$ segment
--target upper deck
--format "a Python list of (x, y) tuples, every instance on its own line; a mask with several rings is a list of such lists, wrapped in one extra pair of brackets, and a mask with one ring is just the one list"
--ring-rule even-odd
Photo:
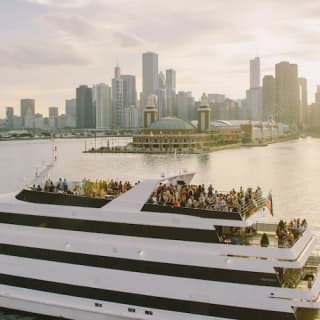
[(102, 180), (93, 182), (87, 179), (84, 179), (80, 182), (68, 182), (65, 180), (60, 179), (56, 185), (48, 178), (43, 185), (33, 186), (28, 189), (24, 189), (15, 196), (17, 200), (34, 203), (43, 204), (80, 207), (89, 208), (101, 208), (122, 194), (133, 188), (134, 185), (127, 181), (108, 180), (110, 181)]
[(159, 183), (156, 188), (148, 200), (143, 206), (142, 211), (157, 212), (186, 215), (212, 219), (233, 220), (243, 221), (250, 217), (259, 210), (265, 208), (268, 203), (267, 199), (263, 197), (261, 189), (258, 187), (254, 192), (251, 187), (244, 191), (241, 187), (238, 192), (233, 189), (229, 192), (213, 190), (212, 184), (206, 188), (204, 185), (187, 185), (182, 181), (176, 185)]
[[(175, 214), (212, 219), (232, 220), (240, 222), (245, 221), (262, 208), (264, 211), (268, 201), (262, 196), (262, 192), (259, 187), (254, 192), (250, 187), (245, 191), (241, 188), (237, 193), (234, 189), (229, 192), (222, 192), (213, 189), (211, 185), (206, 189), (203, 184), (198, 186), (185, 184), (184, 180), (177, 180), (174, 185), (171, 181), (168, 185), (161, 182), (157, 183), (154, 191), (150, 190), (146, 196), (145, 200), (141, 199), (139, 211), (161, 213)], [(16, 199), (27, 202), (42, 204), (96, 208), (102, 208), (114, 199), (122, 198), (124, 193), (133, 188), (136, 184), (112, 180), (108, 181), (100, 181), (92, 182), (87, 179), (79, 183), (69, 183), (67, 187), (59, 186), (59, 181), (56, 187), (51, 181), (47, 182), (42, 185), (34, 186), (29, 189), (25, 189), (16, 195)]]

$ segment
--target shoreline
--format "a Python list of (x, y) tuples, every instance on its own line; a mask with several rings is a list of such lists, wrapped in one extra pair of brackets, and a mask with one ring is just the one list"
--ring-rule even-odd
[[(222, 151), (224, 150), (242, 148), (265, 147), (271, 144), (289, 141), (299, 139), (299, 136), (293, 136), (281, 138), (279, 140), (260, 143), (244, 143), (228, 144), (216, 146), (211, 147), (209, 150), (205, 150), (196, 152), (180, 152), (177, 150), (176, 154), (208, 154), (214, 152)], [(92, 148), (92, 149), (81, 151), (84, 153), (97, 153), (101, 154), (106, 153), (111, 154), (109, 153), (120, 154), (120, 153), (127, 154), (175, 154), (175, 152), (160, 152), (150, 151), (152, 152), (144, 151), (131, 150), (126, 146), (121, 146), (119, 147), (107, 149), (107, 147), (101, 147), (97, 149)]]
[(102, 136), (98, 135), (100, 136), (74, 136), (54, 137), (32, 137), (28, 137), (8, 138), (1, 138), (0, 136), (0, 142), (17, 141), (29, 141), (36, 140), (34, 141), (45, 140), (54, 140), (77, 139), (90, 139), (109, 138), (130, 138), (133, 136), (127, 135), (113, 135), (115, 136), (108, 135)]

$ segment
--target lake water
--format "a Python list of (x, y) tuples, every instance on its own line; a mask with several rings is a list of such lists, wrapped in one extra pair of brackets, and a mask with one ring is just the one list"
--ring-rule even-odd
[[(53, 141), (57, 147), (57, 161), (49, 176), (54, 180), (60, 177), (75, 181), (86, 177), (91, 179), (110, 178), (128, 179), (134, 181), (169, 173), (177, 172), (183, 168), (197, 173), (193, 181), (197, 183), (211, 183), (219, 190), (237, 189), (241, 186), (246, 187), (250, 186), (254, 188), (259, 185), (266, 194), (272, 189), (275, 215), (282, 218), (302, 217), (308, 219), (309, 224), (320, 231), (320, 139), (308, 138), (273, 144), (266, 147), (256, 147), (225, 150), (208, 154), (197, 155), (165, 155), (129, 154), (90, 154), (81, 152), (87, 147), (106, 145), (107, 138), (94, 139), (62, 139)], [(52, 142), (48, 140), (35, 140), (31, 141), (16, 141), (0, 142), (0, 168), (1, 172), (0, 187), (0, 193), (11, 191), (18, 191), (22, 186), (31, 183), (37, 169), (44, 167), (52, 159)], [(112, 138), (110, 145), (122, 145), (128, 142), (129, 138)]]

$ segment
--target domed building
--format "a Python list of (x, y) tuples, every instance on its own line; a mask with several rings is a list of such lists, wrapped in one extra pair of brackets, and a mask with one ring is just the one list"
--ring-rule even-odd
[(211, 110), (203, 100), (197, 111), (198, 115), (197, 127), (186, 121), (176, 117), (165, 117), (157, 120), (157, 109), (153, 106), (146, 107), (144, 113), (144, 128), (133, 136), (133, 143), (132, 147), (135, 152), (152, 153), (195, 153), (210, 152), (214, 146), (226, 143), (219, 130), (213, 129), (210, 124), (210, 114)]
[(148, 126), (148, 130), (155, 130), (153, 131), (159, 130), (174, 131), (176, 134), (176, 130), (181, 131), (184, 133), (197, 130), (197, 128), (195, 127), (190, 123), (182, 119), (175, 117), (164, 117), (159, 120), (152, 123)]
[(133, 136), (133, 146), (136, 151), (156, 153), (174, 153), (175, 151), (178, 153), (191, 153), (195, 148), (198, 132), (196, 127), (184, 120), (174, 117), (165, 117), (151, 123), (149, 126), (144, 128), (138, 133)]

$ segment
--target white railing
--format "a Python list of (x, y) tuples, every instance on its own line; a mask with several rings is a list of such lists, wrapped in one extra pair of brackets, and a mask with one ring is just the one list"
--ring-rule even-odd
[(245, 218), (249, 216), (250, 216), (250, 214), (259, 209), (264, 207), (266, 203), (266, 199), (262, 197), (258, 197), (256, 198), (251, 200), (240, 208), (240, 212), (241, 216)]

